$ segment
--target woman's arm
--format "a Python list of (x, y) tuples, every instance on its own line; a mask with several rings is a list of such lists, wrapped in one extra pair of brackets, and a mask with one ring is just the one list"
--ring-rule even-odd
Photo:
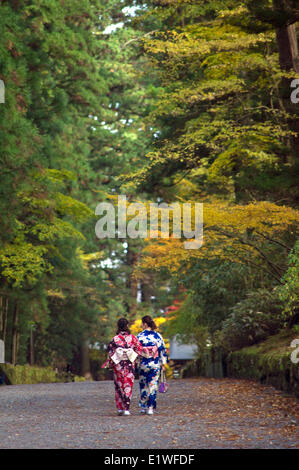
[(161, 334), (157, 333), (158, 337), (158, 343), (159, 361), (160, 363), (162, 368), (165, 369), (165, 364), (169, 362), (168, 356), (165, 344), (163, 338)]
[(143, 347), (143, 346), (139, 340), (138, 338), (133, 335), (132, 334), (133, 340), (133, 348), (138, 355), (142, 355)]

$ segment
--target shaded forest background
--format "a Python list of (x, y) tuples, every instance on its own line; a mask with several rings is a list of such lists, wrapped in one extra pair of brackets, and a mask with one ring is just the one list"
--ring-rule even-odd
[[(164, 0), (150, 1), (92, 0), (1, 0), (0, 5), (0, 79), (5, 83), (5, 103), (0, 104), (1, 239), (0, 244), (0, 336), (6, 343), (6, 360), (14, 364), (25, 363), (63, 367), (68, 363), (80, 374), (88, 370), (88, 349), (93, 345), (106, 343), (114, 333), (116, 319), (123, 315), (133, 322), (145, 314), (167, 317), (163, 332), (169, 336), (179, 334), (184, 341), (196, 341), (202, 351), (211, 343), (229, 351), (257, 343), (285, 328), (298, 329), (299, 309), (298, 173), (299, 161), (299, 96), (293, 80), (299, 78), (298, 27), (299, 12), (296, 0), (236, 0)], [(185, 250), (183, 239), (98, 239), (95, 234), (95, 208), (100, 201), (113, 201), (117, 194), (126, 195), (129, 202), (202, 202), (204, 206), (204, 244), (199, 250)]]

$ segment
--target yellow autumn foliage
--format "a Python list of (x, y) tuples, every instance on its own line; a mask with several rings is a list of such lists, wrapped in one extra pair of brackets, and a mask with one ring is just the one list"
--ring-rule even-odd
[[(260, 257), (260, 243), (270, 240), (280, 243), (286, 233), (294, 233), (298, 230), (299, 216), (299, 211), (287, 206), (281, 206), (265, 201), (243, 205), (231, 204), (222, 202), (204, 203), (203, 208), (203, 245), (197, 249), (185, 249), (184, 243), (186, 240), (172, 238), (171, 232), (168, 238), (158, 239), (148, 239), (148, 245), (144, 248), (142, 260), (140, 264), (140, 269), (157, 269), (164, 267), (175, 273), (183, 263), (188, 267), (188, 261), (195, 258), (210, 258), (214, 257), (241, 262), (252, 257)], [(194, 220), (194, 206), (191, 216)], [(252, 233), (255, 238), (251, 237)]]

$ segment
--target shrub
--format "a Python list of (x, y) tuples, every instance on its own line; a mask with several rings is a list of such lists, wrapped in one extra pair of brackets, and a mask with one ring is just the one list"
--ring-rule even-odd
[(299, 319), (299, 239), (295, 245), (293, 249), (290, 253), (288, 259), (288, 268), (282, 279), (283, 284), (277, 288), (279, 297), (282, 302), (283, 306), (283, 312), (285, 316), (286, 321), (288, 321), (288, 325), (291, 326)]
[(265, 339), (269, 336), (277, 333), (284, 326), (284, 319), (280, 302), (278, 295), (275, 289), (271, 291), (264, 289), (259, 289), (247, 294), (247, 298), (237, 303), (231, 310), (229, 317), (223, 323), (221, 333), (221, 342), (224, 347), (229, 350), (233, 350), (238, 349), (255, 344)]
[(62, 374), (56, 374), (55, 370), (50, 367), (42, 367), (26, 365), (18, 365), (14, 366), (11, 364), (6, 363), (0, 365), (0, 375), (1, 377), (1, 372), (5, 374), (5, 383), (13, 385), (20, 384), (48, 383), (62, 382), (79, 381), (85, 381), (84, 377), (78, 377), (73, 374), (66, 373)]
[(108, 378), (112, 378), (110, 376), (109, 370), (101, 368), (102, 364), (107, 360), (107, 352), (102, 350), (90, 349), (89, 352), (90, 365), (90, 369), (92, 376), (93, 380), (100, 381), (100, 380), (104, 380)]

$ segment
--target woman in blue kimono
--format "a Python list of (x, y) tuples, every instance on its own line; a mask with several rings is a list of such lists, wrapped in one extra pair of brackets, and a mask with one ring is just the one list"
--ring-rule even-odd
[(139, 374), (140, 398), (139, 405), (141, 408), (141, 413), (146, 413), (151, 416), (156, 408), (156, 397), (159, 383), (159, 379), (161, 368), (165, 371), (165, 365), (168, 361), (168, 358), (165, 345), (163, 338), (159, 333), (155, 331), (156, 327), (155, 323), (149, 315), (142, 317), (142, 325), (143, 331), (137, 335), (139, 342), (145, 347), (152, 351), (152, 355), (148, 357), (140, 357)]

